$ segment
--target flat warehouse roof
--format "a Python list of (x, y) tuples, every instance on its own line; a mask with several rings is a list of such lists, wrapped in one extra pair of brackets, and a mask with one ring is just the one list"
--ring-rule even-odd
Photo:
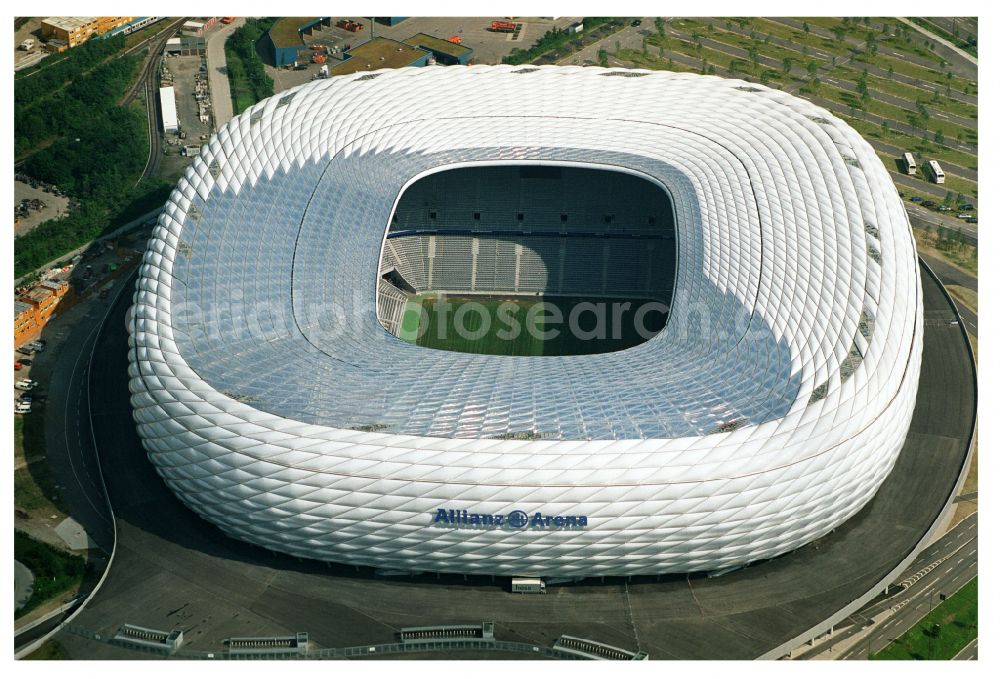
[(268, 32), (274, 45), (276, 48), (291, 47), (299, 47), (303, 45), (302, 38), (300, 32), (303, 28), (316, 23), (325, 17), (287, 17), (277, 20)]
[(458, 44), (452, 43), (447, 40), (424, 33), (419, 33), (403, 41), (405, 43), (412, 46), (420, 46), (453, 56), (457, 58), (462, 56), (472, 51), (471, 48)]
[(385, 68), (398, 68), (408, 66), (422, 57), (429, 55), (427, 51), (398, 41), (380, 37), (369, 41), (349, 51), (347, 60), (330, 69), (330, 76), (342, 75)]

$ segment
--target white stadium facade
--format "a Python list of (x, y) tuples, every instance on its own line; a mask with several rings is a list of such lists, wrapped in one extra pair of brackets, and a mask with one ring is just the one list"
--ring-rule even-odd
[[(129, 318), (131, 402), (146, 453), (169, 487), (188, 507), (235, 538), (300, 557), (393, 571), (565, 577), (717, 571), (780, 555), (825, 535), (863, 508), (888, 475), (904, 442), (915, 403), (922, 347), (922, 306), (916, 253), (904, 207), (879, 157), (854, 129), (807, 101), (759, 85), (691, 74), (569, 67), (475, 66), (386, 70), (316, 81), (262, 101), (225, 125), (205, 146), (172, 193), (145, 253)], [(506, 356), (422, 348), (393, 336), (406, 295), (419, 290), (583, 295), (587, 290), (663, 300), (670, 309), (666, 328), (637, 347), (595, 355)]]

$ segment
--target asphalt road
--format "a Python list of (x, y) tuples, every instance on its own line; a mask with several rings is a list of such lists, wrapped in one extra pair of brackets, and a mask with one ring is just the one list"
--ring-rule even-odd
[(211, 33), (206, 41), (206, 57), (213, 116), (216, 131), (222, 128), (233, 116), (233, 109), (224, 48), (225, 42), (234, 31), (245, 23), (245, 17), (238, 17), (230, 25), (223, 25)]
[[(883, 634), (879, 636), (880, 631), (892, 629), (894, 633), (912, 617), (911, 612), (916, 609), (922, 612), (918, 619), (928, 611), (918, 605), (910, 606), (911, 602), (919, 601), (918, 595), (922, 590), (914, 586), (922, 581), (921, 588), (938, 584), (942, 575), (951, 574), (955, 567), (965, 563), (970, 542), (974, 542), (978, 534), (978, 513), (974, 513), (955, 526), (938, 540), (927, 547), (895, 581), (887, 595), (879, 597), (863, 609), (836, 625), (832, 635), (819, 640), (805, 652), (798, 654), (795, 659), (804, 660), (820, 657), (828, 658), (830, 648), (866, 631), (874, 618), (883, 618), (879, 624), (869, 630), (873, 635), (865, 635), (841, 653), (841, 657), (859, 659), (868, 658), (870, 639), (873, 653), (885, 646), (890, 635)], [(958, 577), (973, 572), (969, 579), (977, 573), (974, 554), (971, 565), (967, 564), (954, 574)], [(887, 613), (895, 617), (886, 618)]]
[(900, 581), (908, 586), (890, 599), (868, 609), (865, 614), (871, 617), (888, 609), (892, 614), (872, 629), (866, 638), (860, 641), (841, 657), (848, 659), (864, 659), (888, 646), (894, 639), (899, 638), (941, 603), (940, 594), (950, 596), (978, 575), (978, 513), (972, 515), (921, 555), (908, 576)]
[(552, 585), (547, 596), (514, 596), (503, 591), (503, 580), (430, 575), (405, 578), (378, 577), (373, 571), (293, 559), (232, 540), (185, 508), (166, 488), (145, 457), (131, 423), (126, 374), (127, 350), (122, 321), (129, 302), (123, 295), (99, 339), (91, 372), (95, 435), (116, 514), (119, 538), (117, 554), (103, 588), (58, 639), (71, 658), (130, 658), (150, 656), (92, 640), (93, 632), (108, 638), (124, 622), (163, 630), (184, 629), (186, 651), (219, 652), (226, 637), (307, 633), (317, 648), (328, 648), (391, 642), (401, 626), (495, 621), (498, 640), (550, 645), (562, 634), (591, 638), (628, 649), (638, 645), (654, 659), (707, 658), (755, 658), (820, 622), (866, 592), (914, 548), (949, 497), (964, 459), (975, 408), (974, 378), (959, 328), (949, 323), (950, 308), (935, 284), (924, 275), (925, 301), (928, 311), (918, 404), (907, 441), (893, 471), (869, 506), (828, 536), (785, 556), (716, 578), (671, 576)]
[[(974, 291), (978, 292), (978, 279), (947, 262), (933, 257), (923, 259), (945, 285), (959, 285)], [(969, 333), (978, 337), (978, 314), (970, 309), (958, 299), (954, 298), (956, 304)]]
[(971, 642), (954, 657), (953, 660), (978, 660), (978, 639)]

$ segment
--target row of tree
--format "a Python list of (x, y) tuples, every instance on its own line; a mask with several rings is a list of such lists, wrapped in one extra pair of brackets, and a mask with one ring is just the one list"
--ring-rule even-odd
[[(573, 40), (578, 38), (577, 34), (570, 33), (564, 29), (552, 28), (543, 35), (533, 46), (526, 50), (518, 48), (514, 49), (509, 55), (503, 58), (503, 63), (513, 65), (529, 63), (544, 54), (560, 47)], [(594, 28), (612, 20), (604, 17), (588, 17), (583, 19), (583, 26), (584, 32), (588, 32)]]
[[(229, 71), (230, 85), (233, 90), (234, 113), (239, 115), (246, 106), (239, 95), (240, 90), (247, 88), (254, 104), (274, 94), (273, 81), (265, 72), (262, 61), (257, 51), (257, 45), (262, 36), (275, 24), (276, 18), (268, 17), (266, 18), (250, 18), (227, 39), (227, 67)], [(234, 54), (236, 59), (231, 58)]]

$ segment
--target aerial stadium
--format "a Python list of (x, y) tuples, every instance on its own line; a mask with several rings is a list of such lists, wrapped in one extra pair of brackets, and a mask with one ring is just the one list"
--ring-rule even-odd
[[(787, 553), (828, 533), (863, 508), (889, 473), (904, 442), (916, 398), (922, 343), (922, 307), (916, 253), (906, 214), (888, 173), (867, 141), (824, 109), (785, 93), (745, 82), (681, 73), (570, 67), (475, 66), (386, 70), (321, 80), (281, 93), (248, 109), (214, 135), (172, 193), (144, 255), (129, 317), (131, 402), (142, 444), (166, 484), (188, 507), (235, 538), (295, 556), (399, 572), (439, 572), (560, 578), (721, 571)], [(652, 328), (597, 345), (532, 339), (517, 346), (421, 334), (429, 301), (477, 302), (480, 326), (544, 299), (560, 310), (603, 303), (656, 308)]]

